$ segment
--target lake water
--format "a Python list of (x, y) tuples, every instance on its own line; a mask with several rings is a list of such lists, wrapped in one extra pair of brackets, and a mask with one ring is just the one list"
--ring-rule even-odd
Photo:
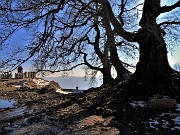
[(85, 81), (84, 77), (79, 77), (70, 76), (66, 77), (43, 77), (43, 79), (50, 81), (54, 80), (56, 82), (62, 87), (60, 88), (67, 89), (73, 89), (75, 90), (77, 86), (79, 89), (80, 90), (86, 90), (92, 87), (99, 87), (101, 84), (102, 83), (100, 79), (97, 78), (97, 82), (93, 85), (90, 85), (88, 81)]
[(15, 102), (16, 101), (10, 100), (0, 99), (0, 109), (6, 108), (13, 107), (13, 105)]

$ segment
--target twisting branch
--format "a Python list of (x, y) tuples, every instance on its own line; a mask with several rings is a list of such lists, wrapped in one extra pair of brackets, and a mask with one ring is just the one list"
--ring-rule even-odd
[(87, 53), (82, 52), (80, 53), (84, 55), (84, 64), (90, 68), (94, 70), (101, 71), (101, 73), (103, 69), (98, 67), (92, 66), (87, 60)]
[(180, 22), (173, 21), (171, 22), (163, 22), (159, 24), (159, 26), (164, 25), (179, 25), (180, 23)]
[(166, 6), (160, 7), (160, 13), (163, 13), (171, 11), (176, 8), (179, 7), (180, 7), (180, 0), (178, 2), (173, 5), (169, 6)]
[(121, 23), (122, 28), (124, 26), (124, 22), (123, 17), (122, 18), (125, 8), (125, 6), (127, 2), (127, 0), (121, 0), (121, 10), (119, 15), (118, 16), (119, 19)]
[(131, 42), (135, 42), (135, 34), (130, 32), (128, 32), (124, 29), (123, 28), (122, 26), (117, 19), (114, 14), (112, 10), (112, 8), (108, 0), (104, 0), (99, 2), (101, 3), (103, 7), (101, 8), (103, 8), (105, 13), (107, 17), (108, 19), (109, 17), (109, 22), (112, 23), (113, 27), (114, 25), (114, 32), (118, 35), (122, 37), (128, 41)]
[(42, 69), (38, 69), (37, 72), (46, 72), (55, 73), (62, 72), (71, 71), (79, 66), (84, 65), (86, 64), (84, 63), (80, 63), (76, 65), (71, 67), (72, 68), (65, 69), (55, 70), (51, 70), (47, 69), (47, 70)]

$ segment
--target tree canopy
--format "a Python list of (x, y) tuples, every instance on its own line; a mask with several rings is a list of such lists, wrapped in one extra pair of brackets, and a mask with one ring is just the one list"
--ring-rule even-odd
[[(8, 43), (7, 40), (19, 30), (25, 29), (30, 38), (27, 40), (27, 44), (14, 48), (11, 54), (5, 59), (1, 60), (1, 65), (5, 66), (16, 67), (33, 57), (34, 63), (39, 71), (50, 71), (54, 72), (59, 71), (67, 71), (81, 65), (86, 65), (91, 69), (102, 72), (105, 84), (113, 79), (111, 73), (111, 68), (114, 67), (117, 73), (118, 80), (124, 80), (124, 73), (128, 74), (130, 72), (124, 67), (133, 66), (131, 62), (137, 55), (139, 44), (140, 46), (140, 60), (147, 61), (151, 54), (147, 57), (144, 55), (148, 55), (146, 47), (143, 51), (141, 44), (145, 44), (144, 39), (148, 39), (149, 35), (145, 36), (147, 32), (157, 33), (156, 29), (158, 29), (158, 34), (155, 38), (159, 36), (162, 43), (166, 38), (166, 43), (172, 47), (175, 43), (172, 40), (179, 42), (179, 35), (180, 13), (179, 11), (180, 1), (169, 2), (167, 6), (164, 0), (146, 0), (142, 1), (136, 0), (88, 0), (33, 0), (29, 1), (21, 0), (2, 0), (0, 7), (0, 25), (1, 29), (0, 38), (0, 45), (2, 46)], [(123, 54), (127, 54), (129, 61), (122, 61)], [(140, 65), (143, 62), (139, 62)], [(146, 69), (142, 70), (145, 72)]]

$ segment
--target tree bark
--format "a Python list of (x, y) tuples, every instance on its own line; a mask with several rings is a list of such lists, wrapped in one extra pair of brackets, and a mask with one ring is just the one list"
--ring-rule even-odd
[(111, 83), (114, 79), (112, 78), (111, 71), (111, 64), (108, 58), (108, 54), (109, 44), (106, 43), (104, 47), (104, 52), (101, 52), (99, 44), (100, 40), (100, 31), (97, 24), (95, 24), (95, 30), (97, 33), (95, 40), (94, 44), (93, 42), (94, 49), (96, 53), (101, 61), (103, 65), (103, 68), (101, 68), (101, 72), (103, 75), (103, 84), (101, 85), (105, 85)]
[(116, 78), (114, 83), (113, 81), (113, 84), (117, 82), (126, 80), (127, 78), (122, 75), (127, 74), (126, 76), (129, 75), (130, 72), (126, 69), (120, 60), (118, 54), (115, 42), (114, 35), (115, 35), (111, 27), (109, 18), (108, 18), (107, 14), (103, 14), (103, 21), (102, 21), (104, 26), (106, 30), (107, 40), (108, 47), (110, 54), (110, 61), (111, 63), (114, 67), (117, 73), (117, 77)]
[[(124, 66), (120, 60), (118, 56), (117, 49), (115, 43), (116, 42), (112, 42), (115, 44), (111, 44), (110, 49), (110, 60), (115, 69), (117, 73), (117, 76), (115, 80), (117, 82), (127, 80), (126, 76), (127, 77), (129, 74), (130, 76), (130, 73)], [(126, 74), (128, 75), (125, 75)]]
[(163, 38), (163, 31), (158, 25), (156, 22), (156, 19), (159, 14), (160, 2), (160, 0), (145, 0), (143, 11), (143, 15), (140, 22), (140, 26), (142, 27), (139, 31), (136, 38), (140, 46), (140, 56), (139, 61), (136, 67), (136, 70), (129, 82), (126, 86), (125, 90), (127, 93), (126, 97), (133, 96), (143, 96), (147, 97), (152, 96), (155, 94), (159, 94), (166, 95), (176, 98), (178, 96), (179, 92), (180, 81), (178, 80), (179, 76), (170, 66), (168, 61), (167, 54), (167, 50), (165, 41)]
[(103, 66), (102, 72), (101, 72), (103, 75), (103, 84), (101, 85), (106, 85), (111, 83), (114, 79), (112, 78), (111, 71), (111, 66), (109, 62), (104, 61)]

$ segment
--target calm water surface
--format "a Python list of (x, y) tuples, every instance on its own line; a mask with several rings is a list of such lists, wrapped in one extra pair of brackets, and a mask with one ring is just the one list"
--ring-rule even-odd
[(0, 99), (0, 109), (4, 108), (13, 107), (13, 104), (16, 102), (12, 100)]

